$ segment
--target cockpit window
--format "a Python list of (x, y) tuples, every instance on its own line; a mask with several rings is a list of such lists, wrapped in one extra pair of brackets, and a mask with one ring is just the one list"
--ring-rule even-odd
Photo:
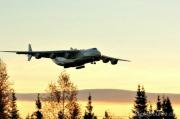
[(92, 48), (93, 50), (97, 50), (97, 48)]

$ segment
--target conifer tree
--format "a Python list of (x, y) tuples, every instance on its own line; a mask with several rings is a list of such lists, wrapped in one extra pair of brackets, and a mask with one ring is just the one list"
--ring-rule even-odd
[(92, 97), (90, 93), (89, 92), (88, 103), (86, 107), (88, 112), (88, 113), (92, 113), (93, 108), (92, 103)]
[(147, 111), (147, 98), (144, 87), (142, 85), (141, 96), (140, 103), (141, 101), (140, 109), (141, 111), (140, 112), (146, 113)]
[(133, 111), (133, 115), (132, 119), (148, 119), (148, 115), (147, 112), (148, 114), (147, 107), (147, 97), (143, 86), (142, 89), (140, 85), (138, 85), (138, 89), (137, 92), (134, 106), (134, 110), (131, 111)]
[(105, 114), (103, 118), (104, 119), (112, 119), (108, 112), (106, 111), (105, 110)]
[(163, 112), (164, 116), (163, 114), (164, 119), (176, 119), (175, 115), (173, 111), (173, 110), (170, 99), (168, 97), (166, 98), (165, 99), (164, 97), (162, 106)]
[(42, 119), (43, 117), (43, 115), (41, 111), (42, 105), (40, 99), (40, 94), (38, 92), (36, 103), (36, 107), (37, 109), (36, 114), (35, 114), (37, 119)]
[(162, 106), (160, 96), (158, 96), (157, 101), (157, 111), (161, 111)]
[(10, 109), (11, 107), (10, 112), (10, 114), (9, 118), (12, 119), (20, 119), (20, 117), (18, 111), (20, 110), (17, 110), (17, 106), (16, 102), (17, 98), (16, 98), (14, 90), (12, 92), (11, 102)]
[(11, 93), (9, 84), (8, 79), (7, 71), (6, 70), (6, 66), (4, 62), (0, 59), (0, 119), (8, 119), (9, 117), (10, 110), (9, 108), (9, 104), (10, 100), (9, 98)]
[(80, 119), (80, 108), (78, 103), (74, 102), (73, 101), (72, 106), (69, 110), (70, 115), (69, 116), (70, 119)]
[(156, 106), (156, 110), (154, 111), (154, 115), (155, 119), (163, 119), (162, 112), (162, 105), (161, 101), (160, 96), (158, 96)]
[(92, 112), (93, 108), (92, 103), (92, 97), (90, 93), (89, 92), (88, 103), (86, 107), (87, 110), (85, 112), (84, 119), (97, 119), (97, 117), (93, 115), (95, 114)]

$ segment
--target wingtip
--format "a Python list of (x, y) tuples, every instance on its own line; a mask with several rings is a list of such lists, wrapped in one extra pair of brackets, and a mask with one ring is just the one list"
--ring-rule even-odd
[(0, 51), (1, 52), (12, 52), (13, 53), (17, 51)]

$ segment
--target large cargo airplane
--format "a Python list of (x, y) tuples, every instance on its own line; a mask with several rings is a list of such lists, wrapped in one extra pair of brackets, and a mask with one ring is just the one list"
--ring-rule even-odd
[(96, 48), (92, 48), (84, 50), (80, 50), (74, 49), (67, 50), (51, 51), (32, 51), (31, 45), (29, 43), (28, 50), (29, 51), (0, 51), (3, 52), (9, 52), (19, 54), (24, 54), (28, 56), (28, 61), (30, 61), (32, 57), (35, 57), (36, 59), (45, 58), (51, 58), (55, 64), (62, 66), (65, 68), (76, 67), (76, 69), (78, 69), (85, 68), (85, 64), (87, 63), (96, 64), (96, 61), (98, 61), (102, 60), (104, 64), (105, 63), (108, 63), (110, 61), (112, 65), (114, 65), (118, 63), (118, 61), (125, 61), (129, 62), (129, 60), (120, 59), (107, 56), (101, 54), (101, 52)]

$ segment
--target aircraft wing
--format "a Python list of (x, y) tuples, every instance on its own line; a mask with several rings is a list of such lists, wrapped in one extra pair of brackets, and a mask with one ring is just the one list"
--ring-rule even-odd
[(130, 62), (130, 60), (122, 59), (110, 57), (108, 56), (102, 55), (101, 58), (103, 61), (105, 59), (110, 60), (114, 60), (125, 61)]
[(49, 58), (53, 59), (57, 57), (66, 57), (66, 58), (74, 56), (78, 53), (79, 53), (79, 50), (68, 50), (52, 51), (32, 51), (32, 48), (30, 43), (28, 46), (28, 51), (0, 51), (2, 52), (6, 52), (20, 54), (24, 54), (28, 56), (28, 61), (30, 61), (32, 57), (33, 56), (38, 59), (43, 58)]
[[(28, 57), (32, 57), (33, 56), (37, 58), (37, 59), (42, 58), (49, 58), (62, 57), (66, 57), (70, 55), (74, 55), (78, 53), (80, 51), (76, 50), (71, 50), (73, 51), (69, 50), (62, 50), (58, 51), (0, 51), (3, 52), (7, 52), (19, 54), (23, 54), (28, 55)], [(29, 58), (27, 59), (31, 60)]]

